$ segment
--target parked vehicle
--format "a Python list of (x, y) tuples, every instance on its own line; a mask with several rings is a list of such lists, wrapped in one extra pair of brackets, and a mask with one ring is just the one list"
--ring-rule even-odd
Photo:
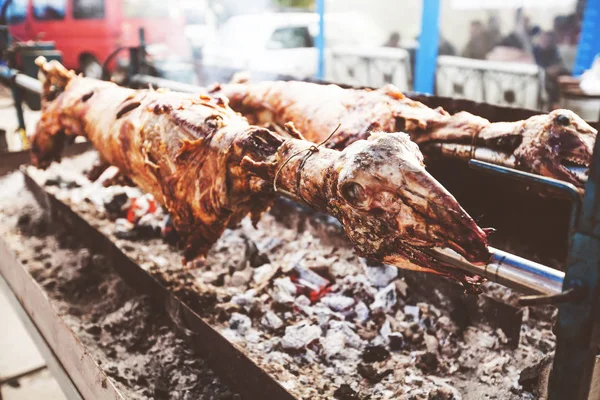
[[(317, 68), (317, 50), (315, 46), (315, 40), (318, 33), (318, 15), (314, 13), (266, 13), (253, 15), (241, 15), (230, 18), (218, 31), (214, 40), (206, 44), (203, 49), (203, 63), (207, 65), (221, 66), (237, 69), (247, 69), (253, 71), (269, 72), (300, 77), (314, 76)], [(331, 66), (331, 50), (339, 47), (368, 48), (379, 47), (385, 42), (385, 36), (379, 28), (363, 16), (354, 13), (326, 14), (326, 65)], [(327, 67), (326, 77), (331, 77), (331, 69)]]
[[(174, 58), (187, 61), (192, 57), (188, 42), (180, 39), (185, 36), (183, 18), (174, 7), (169, 7), (169, 2), (158, 0), (4, 0), (9, 2), (6, 17), (10, 32), (17, 40), (45, 40), (54, 41), (58, 50), (62, 51), (64, 64), (69, 68), (80, 71), (89, 76), (99, 77), (102, 71), (100, 66), (114, 50), (120, 47), (135, 46), (139, 44), (139, 29), (144, 27), (150, 56), (156, 60), (164, 60)], [(116, 64), (112, 63), (108, 66), (113, 69)], [(128, 53), (124, 52), (120, 57), (126, 57)]]

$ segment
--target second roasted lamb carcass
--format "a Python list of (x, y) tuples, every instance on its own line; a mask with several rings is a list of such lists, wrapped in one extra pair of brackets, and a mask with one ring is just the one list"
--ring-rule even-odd
[(218, 85), (211, 91), (229, 97), (231, 107), (248, 118), (251, 123), (262, 125), (271, 124), (279, 126), (291, 121), (309, 140), (320, 142), (340, 123), (338, 133), (327, 143), (330, 147), (340, 149), (353, 142), (367, 137), (371, 131), (407, 132), (425, 154), (442, 154), (466, 159), (478, 158), (569, 182), (582, 188), (586, 178), (574, 166), (589, 166), (597, 131), (570, 110), (558, 110), (521, 121), (492, 123), (485, 119), (463, 111), (452, 116), (440, 108), (432, 109), (419, 102), (407, 98), (398, 89), (391, 85), (375, 90), (344, 89), (338, 86), (291, 81), (269, 82)]
[(435, 246), (452, 248), (474, 263), (485, 263), (489, 257), (486, 235), (443, 187), (424, 170), (420, 150), (405, 133), (374, 135), (367, 140), (358, 140), (341, 151), (316, 147), (291, 126), (285, 127), (280, 134), (248, 124), (247, 120), (228, 107), (226, 99), (162, 91), (125, 89), (112, 83), (77, 76), (57, 63), (40, 61), (41, 71), (45, 76), (42, 117), (31, 146), (34, 165), (44, 167), (59, 157), (65, 136), (87, 136), (106, 161), (116, 166), (143, 190), (152, 194), (166, 208), (187, 245), (185, 254), (188, 259), (204, 255), (226, 228), (234, 226), (249, 213), (256, 220), (279, 192), (337, 218), (360, 255), (405, 268), (428, 271), (452, 277), (468, 284), (477, 282), (478, 278), (460, 270), (443, 265), (428, 255), (428, 249)]

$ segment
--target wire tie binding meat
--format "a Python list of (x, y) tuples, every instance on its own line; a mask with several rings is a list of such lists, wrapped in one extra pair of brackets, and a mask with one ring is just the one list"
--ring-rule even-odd
[[(301, 162), (297, 171), (297, 179), (296, 181), (298, 186), (300, 185), (300, 179), (301, 171), (304, 165), (307, 160), (313, 153), (318, 152), (320, 147), (328, 142), (333, 136), (337, 132), (341, 125), (341, 123), (338, 123), (337, 127), (330, 133), (326, 139), (315, 145), (314, 144), (305, 149), (297, 151), (288, 157), (285, 161), (278, 169), (275, 174), (273, 182), (273, 187), (275, 192), (284, 192), (277, 189), (277, 180), (280, 173), (283, 169), (289, 162), (293, 158), (298, 155), (304, 152), (308, 152), (307, 153)], [(307, 202), (303, 199), (298, 187), (297, 190), (298, 195), (305, 204)], [(295, 197), (297, 196), (290, 193), (286, 193)]]

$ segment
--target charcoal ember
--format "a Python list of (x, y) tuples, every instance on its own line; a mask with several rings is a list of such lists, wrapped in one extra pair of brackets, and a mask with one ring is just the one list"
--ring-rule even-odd
[(296, 325), (286, 327), (284, 336), (281, 341), (281, 345), (284, 350), (293, 351), (300, 351), (306, 348), (307, 345), (321, 337), (322, 331), (320, 327), (306, 322), (302, 322)]
[(371, 311), (376, 312), (388, 313), (392, 311), (397, 302), (396, 288), (394, 283), (389, 284), (389, 285), (377, 292), (374, 302), (370, 306)]
[(234, 331), (236, 331), (242, 335), (246, 334), (250, 329), (252, 325), (252, 321), (249, 317), (243, 314), (237, 313), (233, 313), (229, 321), (229, 328)]
[(405, 344), (404, 338), (402, 334), (398, 332), (392, 332), (392, 333), (388, 335), (389, 346), (391, 350), (396, 351), (402, 350), (404, 348)]
[(382, 380), (389, 375), (393, 373), (393, 370), (389, 369), (384, 370), (379, 373), (372, 365), (368, 364), (359, 363), (357, 366), (357, 372), (364, 378), (372, 384), (378, 383)]
[(436, 372), (439, 366), (439, 361), (438, 356), (434, 353), (430, 352), (426, 352), (423, 354), (421, 354), (417, 357), (416, 366), (424, 372), (429, 374)]
[(265, 313), (261, 319), (260, 323), (268, 329), (273, 330), (277, 330), (283, 326), (284, 324), (283, 320), (276, 314), (270, 310)]
[(388, 350), (382, 345), (370, 345), (365, 348), (362, 354), (362, 358), (364, 362), (370, 363), (383, 361), (388, 358), (390, 354)]
[(298, 263), (295, 263), (292, 268), (291, 275), (291, 280), (296, 284), (299, 293), (305, 294), (311, 301), (315, 302), (322, 298), (326, 293), (327, 295), (328, 288), (331, 282), (315, 272), (307, 268), (302, 266)]
[(343, 384), (334, 391), (334, 398), (340, 400), (360, 400), (359, 394), (350, 387), (351, 386), (347, 384)]
[(126, 209), (126, 206), (129, 200), (129, 196), (123, 192), (121, 193), (117, 193), (113, 196), (108, 201), (104, 201), (104, 208), (110, 217), (111, 216), (119, 217), (123, 216)]
[(351, 308), (355, 303), (355, 299), (353, 298), (337, 294), (331, 294), (321, 298), (320, 302), (328, 307), (332, 310), (337, 312), (347, 310)]
[(373, 266), (367, 265), (365, 268), (365, 273), (371, 283), (375, 286), (379, 288), (386, 286), (396, 279), (398, 275), (398, 268), (387, 265), (382, 264)]

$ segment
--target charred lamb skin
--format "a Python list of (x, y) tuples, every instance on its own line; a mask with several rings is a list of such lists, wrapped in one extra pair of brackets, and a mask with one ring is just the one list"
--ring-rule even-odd
[[(272, 82), (225, 84), (212, 87), (210, 93), (226, 95), (230, 100), (230, 106), (245, 115), (252, 124), (280, 126), (292, 121), (308, 140), (320, 142), (340, 123), (340, 129), (328, 144), (331, 148), (342, 149), (352, 142), (366, 138), (373, 131), (396, 132), (400, 131), (408, 133), (426, 155), (435, 155), (437, 147), (431, 144), (456, 144), (490, 149), (498, 162), (514, 157), (516, 167), (526, 171), (570, 182), (579, 187), (583, 187), (583, 182), (565, 167), (569, 165), (589, 166), (597, 131), (570, 110), (555, 110), (548, 114), (538, 115), (522, 121), (492, 123), (485, 119), (466, 112), (461, 112), (451, 115), (441, 108), (432, 109), (419, 102), (407, 98), (392, 84), (377, 90), (344, 89), (336, 85), (321, 85), (312, 83), (292, 81), (288, 82), (276, 81)], [(470, 159), (471, 153), (467, 151), (463, 156)]]
[(478, 278), (438, 263), (427, 255), (426, 249), (435, 246), (452, 248), (474, 263), (485, 263), (489, 258), (486, 234), (439, 183), (425, 171), (419, 149), (405, 134), (372, 135), (368, 140), (357, 141), (342, 151), (316, 147), (289, 124), (278, 133), (249, 124), (246, 119), (229, 108), (225, 99), (211, 96), (195, 96), (176, 92), (126, 89), (109, 82), (79, 77), (58, 63), (38, 60), (44, 77), (43, 112), (32, 145), (32, 160), (36, 166), (45, 167), (59, 158), (63, 139), (68, 136), (85, 136), (94, 144), (104, 160), (115, 166), (143, 190), (154, 195), (172, 217), (175, 228), (186, 241), (185, 257), (189, 260), (204, 255), (226, 228), (235, 226), (249, 213), (255, 222), (269, 206), (277, 193), (275, 187), (284, 194), (339, 219), (360, 255), (406, 268), (433, 272), (452, 277), (469, 284), (477, 284)]

